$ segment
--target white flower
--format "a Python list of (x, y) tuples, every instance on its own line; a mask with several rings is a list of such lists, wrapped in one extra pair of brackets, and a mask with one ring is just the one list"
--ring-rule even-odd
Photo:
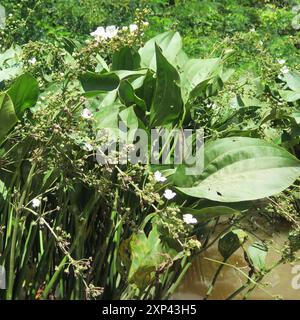
[(138, 30), (138, 25), (136, 24), (130, 24), (129, 27), (130, 32), (133, 33)]
[(149, 22), (145, 21), (144, 20), (143, 25), (144, 27), (148, 27), (149, 26)]
[(28, 63), (33, 65), (36, 64), (37, 61), (35, 57), (34, 57), (30, 59), (29, 58)]
[(88, 119), (92, 118), (93, 116), (92, 112), (87, 108), (86, 108), (82, 111), (81, 115), (83, 118)]
[(250, 29), (250, 32), (256, 32), (256, 29), (254, 27)]
[(98, 41), (109, 39), (110, 39), (116, 36), (118, 32), (118, 28), (115, 27), (117, 26), (107, 26), (106, 28), (102, 27), (99, 27), (93, 32), (89, 34), (92, 36)]
[(217, 108), (218, 110), (218, 108), (217, 104), (213, 103), (209, 103), (211, 104), (208, 104), (208, 107), (216, 110)]
[(282, 65), (284, 65), (286, 62), (286, 60), (282, 59), (278, 59), (277, 62)]
[(36, 198), (32, 200), (32, 206), (33, 208), (37, 208), (40, 207), (41, 203), (41, 201), (37, 198)]
[(174, 198), (176, 195), (176, 193), (169, 189), (166, 189), (163, 195), (166, 199), (170, 200)]
[(128, 27), (127, 26), (123, 26), (122, 29), (124, 31), (128, 31)]
[(111, 39), (112, 38), (113, 38), (117, 35), (118, 31), (118, 27), (117, 29), (115, 25), (114, 27), (113, 25), (111, 26), (107, 26), (106, 29), (106, 36)]
[(198, 222), (196, 218), (194, 218), (192, 214), (184, 214), (183, 217), (184, 222), (187, 224), (196, 224)]
[(280, 70), (282, 74), (286, 74), (289, 73), (289, 68), (286, 66), (285, 66), (280, 69)]
[(83, 148), (84, 150), (89, 151), (89, 152), (93, 150), (93, 146), (92, 145), (88, 143), (84, 143)]
[(94, 32), (90, 33), (90, 35), (96, 38), (102, 38), (106, 39), (106, 33), (104, 27), (98, 27)]
[(155, 181), (160, 182), (165, 182), (167, 180), (166, 177), (165, 177), (160, 173), (162, 172), (157, 171), (154, 173), (154, 177)]

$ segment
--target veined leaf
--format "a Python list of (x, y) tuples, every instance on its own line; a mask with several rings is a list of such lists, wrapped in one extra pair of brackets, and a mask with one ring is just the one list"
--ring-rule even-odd
[(3, 94), (0, 94), (0, 145), (3, 140), (3, 139), (7, 134), (13, 127), (17, 122), (18, 118), (15, 111), (13, 103), (9, 95), (5, 93), (1, 93)]
[(290, 90), (279, 90), (279, 92), (281, 96), (284, 100), (288, 102), (292, 102), (296, 101), (300, 99), (300, 91), (298, 92)]
[(221, 202), (235, 202), (260, 199), (280, 192), (287, 188), (300, 174), (300, 163), (298, 159), (282, 148), (259, 139), (248, 138), (244, 137), (235, 137), (217, 140), (206, 144), (204, 154), (205, 158), (204, 169), (203, 173), (198, 177), (196, 182), (193, 187), (187, 188), (177, 188), (183, 193), (193, 197), (204, 198)]
[(140, 66), (140, 61), (141, 59), (139, 53), (135, 51), (131, 48), (126, 46), (122, 48), (113, 55), (112, 62), (112, 70), (134, 70), (139, 68)]
[(98, 73), (88, 72), (83, 75), (80, 78), (81, 83), (83, 88), (86, 92), (89, 97), (94, 96), (99, 94), (102, 92), (112, 91), (114, 90), (118, 87), (119, 83), (119, 77), (114, 73), (102, 73), (104, 74)]
[(39, 88), (37, 80), (28, 74), (24, 74), (19, 77), (12, 85), (7, 92), (12, 100), (15, 110), (17, 117), (21, 118), (25, 110), (35, 105), (37, 101), (39, 93)]
[[(149, 68), (155, 71), (157, 67), (156, 48), (157, 44), (161, 49), (163, 54), (168, 61), (175, 66), (176, 58), (180, 52), (182, 47), (182, 40), (178, 32), (168, 31), (157, 36), (149, 40), (139, 51), (141, 58), (141, 67)], [(184, 57), (182, 53), (180, 56), (179, 61), (184, 61)]]
[(156, 86), (152, 105), (151, 107), (150, 122), (152, 126), (159, 126), (168, 124), (175, 120), (179, 117), (182, 112), (183, 108), (183, 102), (181, 97), (180, 82), (179, 76), (177, 71), (167, 60), (163, 55), (159, 47), (156, 45), (157, 73)]
[(292, 102), (296, 101), (300, 99), (300, 73), (291, 71), (286, 74), (285, 74), (283, 79), (287, 84), (288, 88), (292, 90), (279, 90), (279, 92), (283, 99), (287, 101), (288, 102)]
[(136, 95), (134, 90), (132, 86), (129, 82), (128, 80), (122, 80), (120, 83), (119, 90), (119, 94), (120, 98), (125, 105), (128, 106), (136, 105), (139, 106), (142, 110), (146, 110), (146, 107), (145, 102)]
[(262, 243), (257, 242), (248, 247), (247, 253), (251, 263), (253, 265), (254, 269), (258, 271), (262, 271), (265, 270), (266, 266), (266, 259), (268, 248)]
[(182, 91), (185, 103), (189, 98), (191, 93), (195, 90), (193, 96), (196, 96), (197, 88), (201, 88), (201, 84), (205, 82), (215, 76), (220, 72), (222, 68), (221, 59), (216, 58), (214, 59), (191, 59), (187, 61), (183, 68), (183, 71), (181, 75)]
[(224, 206), (211, 206), (213, 207), (201, 208), (203, 209), (185, 208), (186, 207), (181, 208), (181, 212), (184, 214), (191, 214), (196, 217), (198, 222), (202, 222), (207, 221), (211, 219), (226, 215), (238, 215), (240, 212), (232, 208)]
[(128, 270), (129, 275), (128, 276), (129, 282), (134, 283), (140, 288), (145, 288), (154, 277), (156, 269), (162, 264), (169, 260), (172, 253), (167, 251), (165, 246), (161, 243), (160, 236), (155, 225), (154, 225), (151, 231), (147, 237), (143, 231), (133, 234), (130, 239), (123, 241), (120, 250), (121, 259)]
[(300, 93), (300, 74), (296, 72), (290, 71), (288, 73), (284, 75), (284, 80), (285, 80), (287, 84), (290, 89), (299, 93)]

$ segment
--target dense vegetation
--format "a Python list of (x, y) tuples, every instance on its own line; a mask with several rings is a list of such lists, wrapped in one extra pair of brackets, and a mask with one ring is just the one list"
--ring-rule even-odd
[[(276, 265), (298, 260), (297, 252), (300, 248), (299, 202), (300, 150), (300, 84), (298, 7), (289, 1), (162, 1), (101, 1), (22, 0), (0, 2), (6, 9), (6, 19), (0, 23), (0, 245), (0, 266), (6, 266), (7, 288), (0, 293), (4, 299), (167, 299), (174, 293), (194, 259), (216, 242), (223, 260), (207, 292), (206, 299), (211, 295), (220, 270), (235, 251), (240, 248), (244, 251), (249, 270), (244, 285), (228, 298), (235, 298), (239, 293), (249, 294)], [(179, 165), (130, 162), (126, 157), (134, 151), (134, 135), (142, 128), (149, 138), (153, 127), (168, 129), (202, 129), (205, 137), (203, 173), (186, 174), (193, 164), (187, 162)], [(290, 230), (279, 259), (274, 265), (267, 265), (265, 260), (269, 243), (256, 236), (250, 222), (253, 215), (288, 222)], [(113, 156), (101, 153), (106, 163), (99, 163), (99, 149), (110, 144), (104, 132), (109, 129), (115, 133), (120, 121), (126, 124), (127, 138), (125, 145), (118, 141), (118, 147)], [(175, 138), (167, 134), (164, 147), (171, 144), (166, 156), (174, 160)], [(217, 237), (214, 232), (221, 222), (224, 227)], [(188, 143), (192, 144), (196, 137), (194, 132)], [(165, 156), (160, 152), (158, 160)]]

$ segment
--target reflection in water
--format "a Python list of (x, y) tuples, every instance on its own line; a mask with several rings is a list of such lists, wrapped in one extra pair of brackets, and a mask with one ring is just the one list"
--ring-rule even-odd
[[(203, 299), (219, 264), (208, 259), (223, 261), (218, 251), (217, 244), (206, 251), (205, 255), (197, 258), (189, 270), (182, 284), (174, 295), (173, 299)], [(291, 299), (300, 300), (300, 289), (294, 289), (292, 286), (292, 279), (296, 276), (292, 272), (293, 265), (289, 264), (284, 264), (277, 267), (263, 279), (259, 288), (258, 287), (249, 295), (248, 299), (253, 299), (257, 300), (264, 299), (273, 299), (279, 296), (285, 299)], [(226, 265), (222, 270), (215, 285), (215, 287), (209, 299), (224, 300), (245, 283), (247, 279), (239, 270), (243, 271), (244, 273), (248, 274), (248, 268), (244, 258), (242, 249), (240, 249), (228, 260), (228, 264), (238, 267), (234, 268)], [(279, 251), (282, 247), (287, 237), (283, 226), (280, 231), (269, 236), (270, 246), (267, 257), (267, 266), (271, 266), (280, 259)], [(235, 297), (235, 299), (242, 299), (244, 296), (244, 292)]]

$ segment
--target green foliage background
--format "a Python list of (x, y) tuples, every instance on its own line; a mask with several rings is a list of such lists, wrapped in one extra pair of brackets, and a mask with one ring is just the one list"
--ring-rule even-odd
[(20, 0), (4, 0), (0, 2), (6, 7), (8, 12), (14, 12), (14, 16), (26, 17), (26, 26), (17, 29), (15, 39), (22, 43), (51, 36), (68, 35), (82, 39), (99, 25), (125, 25), (133, 21), (134, 12), (136, 8), (146, 5), (152, 9), (152, 13), (149, 17), (150, 27), (147, 32), (147, 39), (159, 33), (173, 29), (178, 31), (183, 35), (185, 47), (188, 55), (206, 57), (218, 53), (230, 45), (236, 52), (230, 62), (241, 71), (248, 70), (254, 70), (259, 71), (266, 57), (258, 58), (262, 55), (257, 46), (262, 45), (265, 53), (274, 59), (285, 59), (291, 67), (296, 67), (299, 62), (300, 32), (294, 29), (291, 22), (296, 13), (292, 11), (293, 6), (300, 4), (298, 0), (293, 1), (289, 0), (264, 0), (260, 1), (248, 0), (180, 0), (174, 1), (168, 0), (153, 0), (149, 1), (123, 0), (110, 1), (102, 0)]

